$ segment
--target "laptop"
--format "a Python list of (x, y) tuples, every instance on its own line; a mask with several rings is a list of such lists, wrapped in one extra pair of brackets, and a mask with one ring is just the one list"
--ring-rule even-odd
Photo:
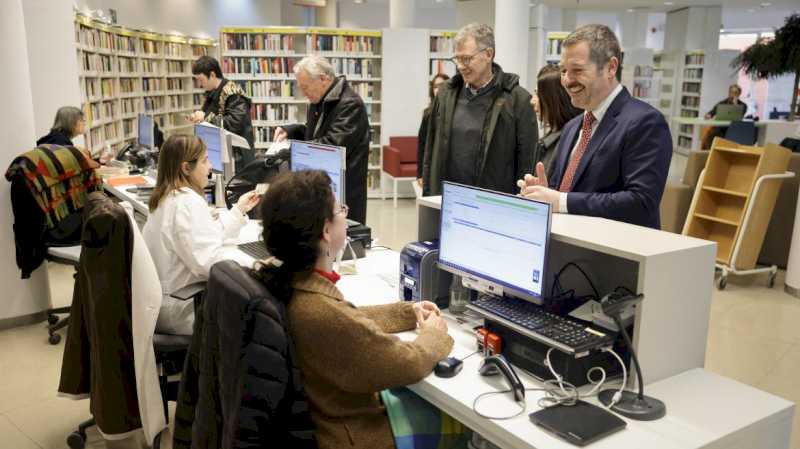
[(736, 121), (740, 120), (744, 117), (745, 109), (743, 104), (722, 104), (717, 106), (716, 114), (714, 118), (715, 120), (726, 121)]

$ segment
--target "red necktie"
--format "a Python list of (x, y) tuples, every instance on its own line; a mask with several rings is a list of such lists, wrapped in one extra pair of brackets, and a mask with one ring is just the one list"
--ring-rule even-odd
[(581, 130), (581, 137), (577, 147), (572, 153), (566, 170), (558, 191), (565, 192), (570, 192), (572, 188), (572, 185), (577, 169), (590, 141), (592, 133), (592, 126), (596, 119), (591, 112), (585, 112)]

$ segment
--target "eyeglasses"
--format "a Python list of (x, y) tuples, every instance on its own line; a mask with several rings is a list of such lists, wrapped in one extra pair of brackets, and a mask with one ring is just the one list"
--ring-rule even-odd
[(334, 215), (341, 215), (346, 218), (348, 216), (349, 212), (349, 207), (345, 204), (340, 204), (336, 206), (334, 211)]
[(449, 59), (453, 63), (458, 66), (459, 65), (464, 67), (468, 66), (477, 55), (484, 51), (488, 50), (488, 47), (483, 49), (479, 50), (471, 55), (459, 56), (455, 56)]

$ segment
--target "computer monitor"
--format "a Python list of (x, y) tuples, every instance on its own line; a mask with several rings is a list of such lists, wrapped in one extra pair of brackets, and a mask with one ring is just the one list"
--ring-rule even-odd
[(138, 116), (138, 131), (137, 144), (141, 146), (153, 149), (155, 148), (155, 141), (154, 120), (152, 116), (140, 113)]
[(442, 195), (439, 264), (440, 268), (461, 276), (473, 288), (492, 294), (512, 296), (538, 303), (544, 299), (544, 288), (551, 222), (551, 207), (548, 203), (448, 182), (444, 182)]
[(326, 172), (332, 180), (332, 188), (337, 201), (341, 204), (345, 204), (345, 185), (346, 151), (344, 147), (340, 147), (309, 142), (292, 140), (290, 143), (290, 167), (293, 172), (305, 170), (321, 170)]
[(214, 171), (220, 173), (224, 172), (223, 159), (222, 155), (224, 149), (222, 133), (221, 133), (219, 128), (211, 126), (207, 126), (200, 124), (196, 124), (194, 127), (194, 134), (203, 141), (207, 147), (208, 157)]

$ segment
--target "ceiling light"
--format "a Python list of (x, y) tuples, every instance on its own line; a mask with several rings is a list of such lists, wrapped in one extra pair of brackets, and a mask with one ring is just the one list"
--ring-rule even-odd
[(665, 6), (670, 6), (674, 5), (674, 2), (670, 1), (667, 1), (665, 2), (664, 3)]
[(748, 9), (747, 12), (749, 13), (753, 13), (756, 11), (753, 9)]
[(633, 12), (636, 10), (632, 8), (629, 9), (627, 9), (627, 12)]
[(768, 7), (772, 5), (770, 2), (763, 2), (759, 5), (763, 8), (764, 7)]

